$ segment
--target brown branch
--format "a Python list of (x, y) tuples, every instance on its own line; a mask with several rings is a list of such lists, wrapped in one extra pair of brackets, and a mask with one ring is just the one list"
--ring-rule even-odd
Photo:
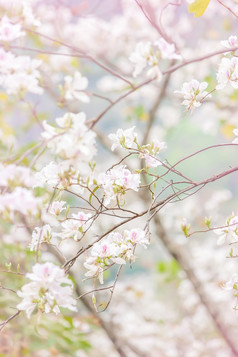
[(225, 4), (220, 0), (217, 0), (218, 2), (219, 3), (228, 10), (231, 14), (237, 18), (238, 18), (238, 16), (230, 7)]
[(225, 326), (221, 319), (218, 312), (205, 291), (195, 272), (193, 268), (189, 263), (190, 258), (183, 249), (181, 252), (181, 247), (173, 244), (164, 227), (159, 216), (157, 214), (154, 219), (155, 224), (156, 228), (156, 237), (162, 241), (172, 257), (177, 261), (186, 274), (201, 302), (206, 309), (217, 330), (225, 341), (227, 345), (230, 349), (234, 357), (238, 355), (238, 347), (230, 336), (228, 326)]

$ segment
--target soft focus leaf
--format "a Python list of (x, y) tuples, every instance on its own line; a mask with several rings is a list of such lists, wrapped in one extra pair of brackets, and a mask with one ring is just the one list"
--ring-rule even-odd
[(195, 0), (193, 3), (188, 5), (188, 8), (189, 12), (195, 13), (194, 14), (195, 17), (199, 17), (202, 16), (206, 9), (210, 1), (211, 0)]

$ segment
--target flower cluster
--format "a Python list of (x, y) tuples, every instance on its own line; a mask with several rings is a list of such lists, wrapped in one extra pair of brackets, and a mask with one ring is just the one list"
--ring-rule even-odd
[[(35, 187), (42, 187), (46, 185), (48, 185), (54, 187), (56, 186), (60, 188), (66, 188), (69, 184), (70, 186), (70, 180), (71, 176), (69, 170), (70, 170), (68, 165), (61, 164), (61, 163), (57, 164), (52, 161), (47, 165), (45, 166), (39, 171), (35, 174)], [(75, 171), (73, 171), (73, 174), (75, 174)]]
[(95, 134), (93, 131), (89, 130), (85, 123), (86, 121), (86, 115), (82, 112), (77, 114), (71, 113), (67, 113), (62, 117), (56, 119), (56, 121), (58, 128), (54, 127), (50, 125), (44, 120), (43, 125), (45, 130), (42, 134), (42, 137), (46, 140), (47, 146), (53, 153), (58, 155), (61, 158), (65, 160), (73, 159), (77, 159), (77, 163), (78, 162), (83, 160), (87, 162), (91, 160), (95, 153)]
[(184, 101), (181, 103), (186, 106), (188, 111), (194, 107), (199, 107), (201, 104), (202, 100), (206, 97), (210, 97), (211, 95), (206, 91), (204, 90), (207, 88), (208, 84), (207, 82), (200, 82), (194, 79), (189, 82), (187, 82), (183, 83), (182, 89), (180, 91), (176, 91), (174, 92), (180, 95), (184, 98)]
[(11, 192), (10, 192), (0, 195), (0, 212), (4, 214), (7, 217), (13, 219), (14, 217), (14, 213), (17, 212), (22, 214), (23, 215), (29, 215), (33, 216), (37, 214), (41, 200), (33, 195), (32, 191), (29, 190), (25, 188), (19, 187), (18, 187)]
[(57, 314), (60, 312), (60, 307), (68, 308), (73, 311), (77, 311), (76, 304), (76, 300), (72, 296), (72, 282), (65, 275), (64, 270), (50, 262), (43, 264), (35, 264), (33, 267), (33, 272), (25, 274), (32, 282), (29, 283), (23, 286), (21, 290), (17, 292), (19, 297), (23, 298), (22, 302), (16, 307), (20, 310), (25, 310), (28, 318), (29, 318), (36, 307), (42, 312), (47, 312), (45, 313), (53, 312)]
[(133, 174), (127, 169), (125, 165), (120, 165), (111, 169), (106, 173), (100, 173), (97, 181), (98, 185), (102, 187), (104, 192), (105, 200), (104, 204), (107, 205), (111, 202), (118, 199), (120, 201), (122, 197), (126, 192), (127, 190), (131, 189), (138, 192), (140, 181), (140, 174)]
[(140, 229), (133, 229), (129, 230), (125, 230), (122, 235), (118, 232), (114, 232), (110, 233), (108, 237), (103, 239), (99, 242), (95, 243), (91, 251), (91, 257), (87, 258), (86, 262), (84, 264), (85, 268), (89, 270), (84, 276), (98, 278), (101, 284), (103, 284), (103, 275), (104, 269), (114, 264), (126, 264), (126, 260), (132, 262), (135, 260), (134, 251), (135, 247), (137, 244), (141, 245), (145, 248), (149, 243), (149, 241), (144, 230)]
[(159, 65), (161, 59), (181, 59), (181, 56), (176, 53), (174, 44), (170, 44), (162, 38), (157, 41), (153, 42), (153, 43), (149, 41), (145, 42), (139, 42), (136, 47), (135, 51), (130, 55), (129, 60), (134, 64), (135, 68), (133, 74), (134, 77), (137, 77), (146, 67), (150, 67), (146, 74), (150, 77), (157, 77), (159, 81), (163, 75), (160, 70)]
[(15, 165), (15, 164), (6, 165), (0, 164), (1, 175), (0, 178), (0, 186), (6, 187), (19, 186), (31, 187), (32, 186), (34, 182), (33, 175), (32, 171), (27, 167)]
[(40, 77), (40, 73), (38, 69), (41, 64), (41, 60), (33, 59), (33, 60), (28, 56), (15, 56), (12, 52), (7, 52), (1, 48), (0, 51), (0, 85), (6, 90), (7, 94), (18, 94), (21, 96), (28, 92), (38, 94), (42, 94), (44, 89), (40, 87), (39, 83)]

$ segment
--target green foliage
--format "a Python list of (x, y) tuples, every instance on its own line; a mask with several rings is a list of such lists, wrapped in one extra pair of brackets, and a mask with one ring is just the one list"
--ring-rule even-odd
[(165, 274), (166, 276), (166, 281), (170, 281), (175, 280), (179, 278), (179, 274), (181, 269), (178, 263), (175, 259), (173, 259), (169, 261), (161, 261), (157, 263), (157, 271), (161, 274)]

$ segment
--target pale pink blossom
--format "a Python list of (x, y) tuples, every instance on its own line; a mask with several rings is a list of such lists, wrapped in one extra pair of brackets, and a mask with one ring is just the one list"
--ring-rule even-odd
[(217, 242), (218, 245), (220, 245), (224, 244), (226, 240), (229, 240), (231, 242), (237, 242), (238, 240), (238, 216), (235, 216), (233, 213), (232, 216), (228, 217), (226, 221), (225, 226), (224, 228), (214, 230), (215, 233), (220, 236)]
[(66, 207), (64, 207), (66, 203), (65, 201), (53, 201), (51, 205), (50, 204), (49, 213), (50, 213), (54, 215), (59, 216), (60, 213), (64, 210), (66, 210)]
[(135, 130), (135, 126), (131, 127), (131, 128), (124, 130), (120, 128), (119, 128), (115, 134), (112, 134), (114, 133), (108, 135), (109, 139), (113, 141), (113, 146), (112, 144), (111, 150), (113, 151), (118, 147), (128, 148), (132, 148), (136, 147), (136, 143), (135, 143), (137, 136), (137, 135), (134, 130)]
[(7, 16), (3, 16), (0, 22), (0, 41), (9, 42), (13, 41), (18, 38), (24, 36), (25, 36), (25, 32), (21, 31), (21, 25), (19, 24), (13, 24)]
[(38, 247), (40, 247), (41, 243), (47, 242), (48, 244), (55, 233), (52, 233), (51, 227), (47, 224), (42, 227), (35, 227), (32, 234), (32, 240), (30, 244), (30, 250), (32, 251), (37, 250)]
[(176, 59), (181, 60), (181, 55), (178, 55), (176, 52), (175, 45), (167, 42), (165, 39), (161, 37), (158, 41), (154, 42), (154, 45), (158, 47), (160, 51), (162, 59)]
[(0, 83), (2, 87), (6, 89), (7, 94), (19, 94), (23, 95), (27, 92), (38, 94), (43, 94), (43, 88), (39, 86), (40, 75), (39, 68), (42, 62), (41, 60), (32, 59), (28, 56), (16, 56), (10, 52), (7, 52), (0, 48)]
[(21, 17), (22, 21), (25, 26), (32, 26), (39, 27), (41, 24), (40, 20), (37, 18), (33, 12), (32, 8), (28, 2), (24, 1), (22, 4), (22, 12)]
[[(238, 129), (234, 129), (233, 132), (237, 137), (238, 135)], [(237, 144), (238, 144), (238, 138), (236, 138), (231, 142)]]
[(126, 190), (131, 189), (138, 192), (140, 181), (140, 174), (132, 174), (124, 165), (120, 165), (113, 168), (106, 173), (99, 174), (98, 179), (98, 183), (103, 189), (105, 197), (105, 205), (108, 205), (112, 201), (113, 201), (117, 198), (121, 198), (125, 194)]
[(156, 77), (159, 82), (162, 78), (162, 73), (160, 69), (160, 63), (161, 59), (181, 59), (181, 56), (176, 53), (174, 44), (171, 44), (162, 38), (161, 38), (153, 43), (149, 41), (145, 42), (139, 42), (136, 47), (134, 51), (130, 54), (129, 60), (134, 64), (134, 69), (133, 76), (136, 77), (146, 68), (148, 69), (147, 76), (151, 78)]
[(231, 59), (227, 58), (223, 58), (219, 66), (219, 68), (217, 74), (217, 81), (218, 83), (216, 87), (219, 90), (225, 88), (229, 82), (234, 89), (238, 89), (238, 58), (236, 57), (232, 57)]
[(238, 274), (233, 274), (230, 280), (225, 283), (222, 287), (224, 290), (233, 290), (235, 287), (235, 290), (237, 290), (238, 284)]
[(33, 185), (34, 181), (33, 177), (33, 173), (28, 167), (15, 165), (15, 164), (6, 165), (0, 164), (0, 169), (1, 173), (0, 178), (0, 186), (12, 186), (10, 185), (19, 186), (24, 186), (29, 187)]
[(149, 241), (145, 231), (139, 228), (135, 228), (130, 230), (125, 230), (123, 234), (126, 238), (128, 242), (132, 243), (133, 245), (138, 244), (143, 246), (144, 247), (149, 244)]
[(194, 107), (198, 107), (201, 106), (202, 101), (205, 97), (209, 97), (211, 96), (205, 89), (207, 88), (208, 84), (207, 82), (200, 82), (194, 79), (189, 82), (187, 82), (183, 83), (182, 89), (180, 91), (176, 91), (174, 92), (180, 95), (184, 98), (184, 101), (181, 103), (187, 107), (187, 111)]
[(129, 230), (125, 230), (122, 235), (118, 232), (112, 232), (105, 238), (104, 238), (99, 242), (94, 243), (91, 252), (91, 256), (87, 258), (86, 262), (84, 263), (84, 267), (89, 270), (84, 276), (98, 278), (100, 283), (103, 284), (103, 273), (106, 268), (113, 264), (120, 264), (118, 265), (126, 264), (126, 261), (130, 261), (130, 263), (135, 261), (134, 251), (136, 244), (142, 245), (145, 249), (149, 242), (149, 241), (145, 231), (139, 228)]
[(87, 88), (88, 84), (88, 80), (87, 78), (82, 76), (80, 72), (75, 72), (73, 77), (71, 76), (65, 76), (64, 79), (65, 82), (64, 87), (65, 94), (64, 97), (67, 100), (71, 100), (75, 99), (85, 103), (89, 103), (90, 99), (85, 90)]
[(135, 67), (133, 74), (134, 77), (136, 77), (146, 68), (147, 64), (152, 65), (156, 65), (158, 64), (158, 60), (154, 54), (153, 55), (152, 47), (152, 43), (148, 41), (146, 42), (139, 42), (136, 47), (135, 49), (130, 56), (129, 59), (134, 65)]
[(29, 190), (25, 188), (20, 187), (16, 187), (13, 191), (14, 192), (6, 193), (0, 196), (0, 212), (4, 212), (6, 210), (13, 215), (15, 211), (16, 212), (20, 213), (23, 215), (36, 215), (38, 211), (41, 200), (33, 195), (32, 191)]
[(30, 317), (35, 308), (46, 313), (53, 312), (57, 314), (60, 312), (60, 307), (66, 308), (73, 311), (77, 311), (76, 305), (77, 301), (72, 296), (73, 289), (71, 280), (66, 277), (64, 270), (60, 268), (52, 263), (38, 264), (38, 263), (33, 266), (33, 272), (26, 274), (26, 277), (33, 281), (21, 287), (21, 290), (17, 291), (18, 296), (24, 300), (16, 306), (20, 310), (25, 310), (28, 318)]
[(72, 237), (75, 241), (76, 241), (80, 240), (83, 234), (90, 226), (92, 222), (92, 214), (89, 213), (79, 212), (75, 214), (72, 214), (72, 216), (62, 223), (62, 232), (57, 235), (63, 239), (70, 238)]
[(146, 166), (150, 168), (151, 167), (157, 167), (163, 164), (162, 163), (156, 156), (160, 153), (160, 151), (165, 149), (167, 146), (165, 142), (161, 142), (157, 139), (154, 139), (151, 144), (144, 145), (141, 150), (142, 150), (140, 154), (139, 153), (139, 158), (144, 159), (145, 161)]
[(67, 113), (62, 117), (56, 119), (56, 123), (60, 126), (58, 128), (48, 124), (45, 120), (43, 123), (43, 126), (45, 130), (41, 135), (47, 142), (47, 147), (55, 154), (59, 155), (63, 160), (70, 159), (74, 159), (78, 162), (81, 160), (89, 162), (96, 153), (95, 142), (95, 133), (86, 126), (86, 114), (82, 112), (77, 114), (71, 113)]
[(233, 35), (232, 35), (227, 39), (229, 40), (221, 41), (221, 44), (225, 47), (229, 49), (231, 49), (238, 46), (238, 41), (237, 36)]

